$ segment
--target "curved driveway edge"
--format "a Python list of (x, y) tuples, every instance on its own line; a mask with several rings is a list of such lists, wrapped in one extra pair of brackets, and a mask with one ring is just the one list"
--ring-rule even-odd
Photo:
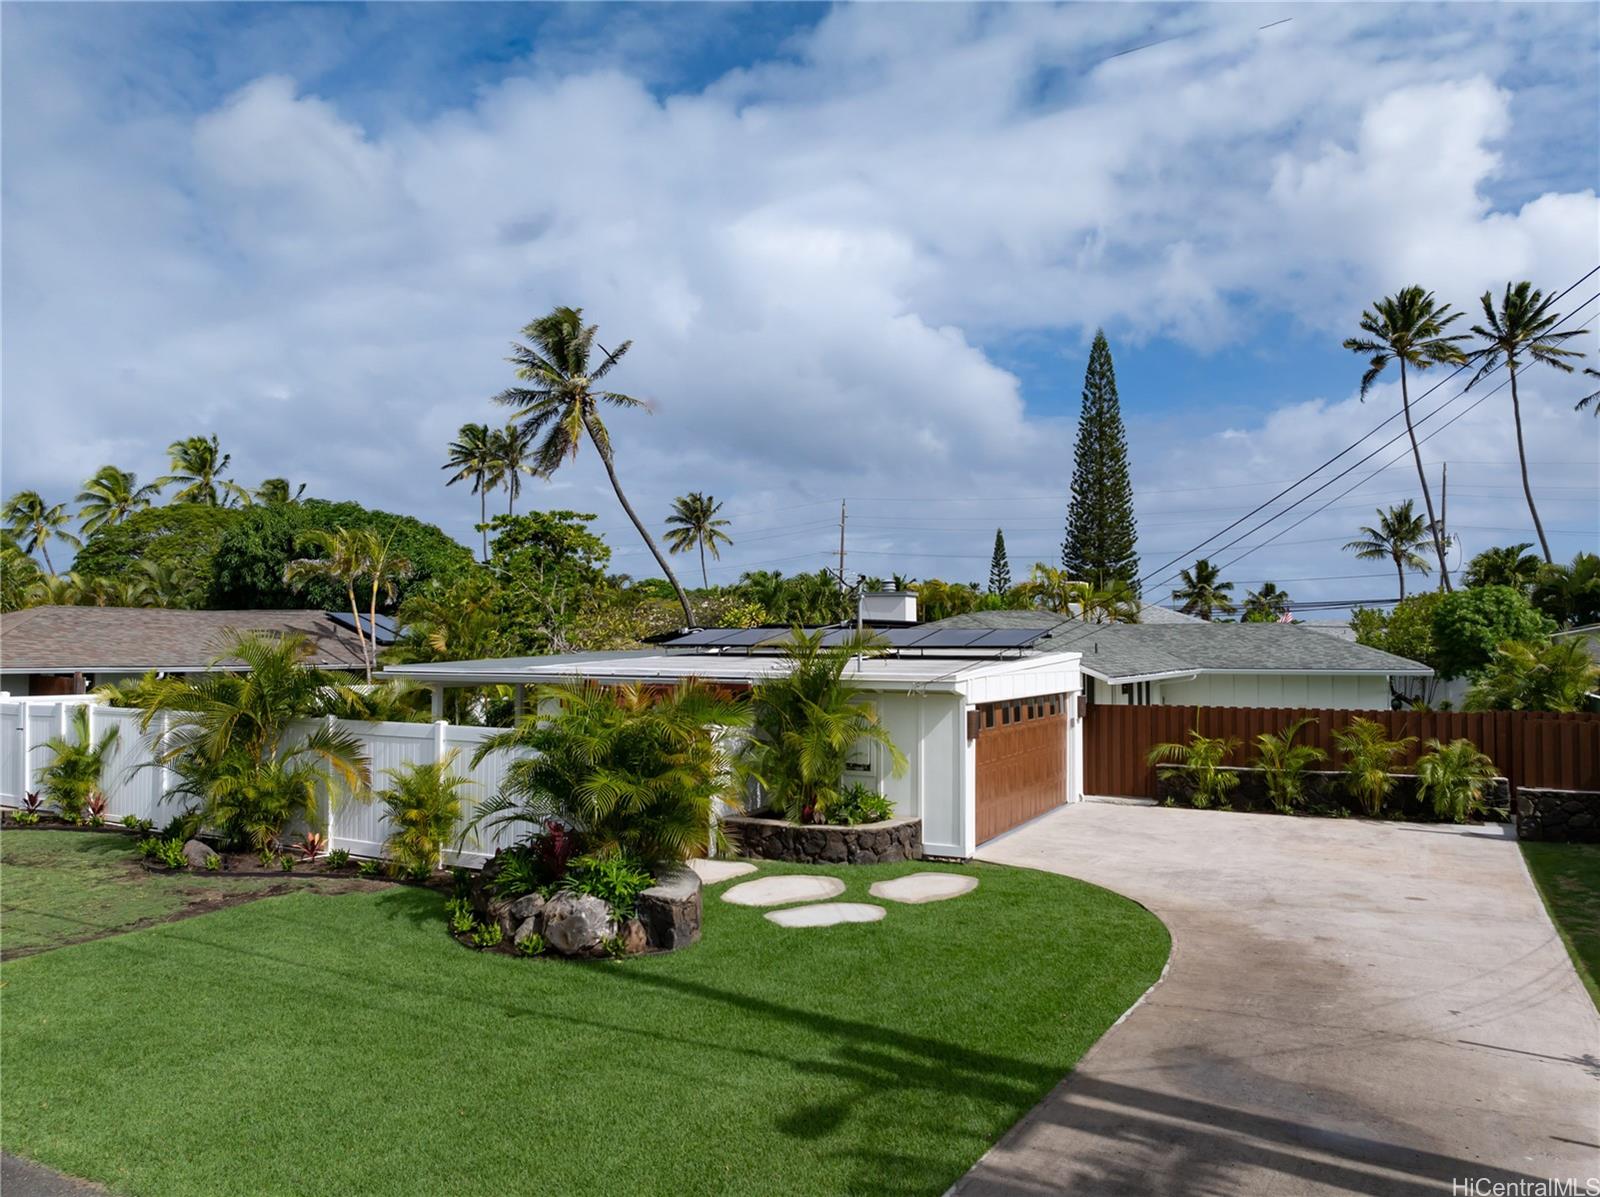
[(1166, 922), (1174, 941), (1167, 976), (950, 1192), (966, 1197), (1033, 1194), (1390, 1195), (1450, 1194), (1453, 1180), (1484, 1185), (1553, 1178), (1600, 1179), (1600, 1020), (1536, 894), (1510, 830), (1192, 811), (1091, 802), (1059, 810), (982, 847), (980, 859), (1070, 874), (1141, 901)]

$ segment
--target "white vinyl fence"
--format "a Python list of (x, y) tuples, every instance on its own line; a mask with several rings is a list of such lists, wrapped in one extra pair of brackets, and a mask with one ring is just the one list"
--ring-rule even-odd
[[(141, 711), (107, 707), (89, 695), (42, 698), (7, 698), (0, 701), (0, 806), (21, 807), (25, 793), (38, 790), (37, 773), (51, 762), (52, 753), (42, 745), (55, 736), (69, 736), (73, 708), (89, 704), (91, 741), (98, 741), (108, 728), (119, 728), (118, 740), (102, 773), (102, 788), (108, 800), (108, 821), (117, 822), (129, 815), (162, 825), (182, 809), (181, 799), (167, 797), (176, 780), (169, 770), (153, 762), (168, 723), (160, 716), (147, 731), (140, 731)], [(430, 763), (455, 750), (452, 769), (472, 782), (463, 792), (464, 821), (471, 819), (475, 805), (498, 792), (509, 758), (503, 753), (492, 754), (474, 768), (471, 759), (479, 744), (496, 730), (438, 722), (429, 724), (330, 720), (336, 726), (357, 736), (370, 759), (374, 789), (388, 786), (388, 770), (404, 763)], [(390, 828), (385, 807), (368, 795), (344, 795), (324, 811), (330, 848), (342, 848), (358, 856), (380, 857)], [(446, 851), (443, 864), (477, 865), (527, 829), (500, 828), (468, 841), (460, 852)], [(317, 725), (309, 719), (296, 727), (302, 735)]]

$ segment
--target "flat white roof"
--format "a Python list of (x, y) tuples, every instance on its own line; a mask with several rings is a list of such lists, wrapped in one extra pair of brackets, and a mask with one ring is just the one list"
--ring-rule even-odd
[[(402, 678), (422, 683), (457, 686), (554, 683), (578, 678), (617, 683), (640, 682), (673, 682), (694, 677), (708, 682), (750, 684), (787, 671), (787, 659), (778, 656), (638, 652), (393, 665), (382, 669), (379, 677)], [(1059, 669), (1079, 661), (1080, 652), (1063, 652), (1022, 657), (983, 660), (915, 657), (867, 657), (847, 665), (844, 677), (869, 690), (959, 690), (967, 680)]]

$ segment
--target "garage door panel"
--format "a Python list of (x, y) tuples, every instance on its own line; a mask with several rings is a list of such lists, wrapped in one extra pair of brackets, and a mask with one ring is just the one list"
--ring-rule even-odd
[(1067, 722), (1064, 697), (1053, 702), (1038, 699), (981, 706), (976, 747), (976, 831), (979, 844), (1064, 802), (1067, 794), (1066, 755)]

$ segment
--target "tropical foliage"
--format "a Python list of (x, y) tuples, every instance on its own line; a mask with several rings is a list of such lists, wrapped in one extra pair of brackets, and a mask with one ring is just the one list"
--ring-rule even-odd
[(55, 568), (48, 552), (49, 542), (54, 539), (71, 546), (81, 545), (81, 539), (67, 528), (72, 519), (64, 504), (47, 504), (37, 491), (26, 490), (11, 496), (0, 513), (7, 532), (25, 553), (40, 552), (48, 572), (55, 573)]
[(795, 629), (784, 647), (786, 670), (757, 684), (752, 694), (751, 733), (738, 760), (742, 774), (760, 788), (766, 803), (794, 823), (822, 822), (828, 808), (840, 803), (847, 758), (856, 745), (871, 745), (886, 756), (896, 776), (906, 769), (906, 759), (878, 719), (874, 705), (843, 675), (857, 656), (878, 653), (870, 638), (846, 637), (837, 644), (825, 645), (823, 633)]
[(1532, 593), (1532, 600), (1535, 607), (1562, 627), (1581, 627), (1600, 622), (1600, 556), (1592, 552), (1578, 552), (1569, 565), (1547, 565), (1541, 570)]
[(101, 528), (114, 526), (138, 511), (148, 509), (159, 492), (159, 484), (151, 483), (139, 486), (134, 473), (107, 464), (84, 484), (83, 490), (76, 497), (80, 506), (78, 515), (83, 533), (89, 535)]
[(1374, 303), (1371, 309), (1363, 312), (1360, 321), (1362, 336), (1345, 339), (1344, 348), (1368, 357), (1368, 367), (1361, 380), (1360, 392), (1362, 400), (1391, 362), (1398, 363), (1403, 415), (1426, 512), (1426, 528), (1433, 545), (1444, 590), (1452, 589), (1445, 554), (1445, 548), (1415, 432), (1409, 398), (1408, 369), (1425, 370), (1437, 364), (1462, 365), (1466, 359), (1458, 343), (1467, 339), (1466, 334), (1449, 334), (1446, 329), (1462, 315), (1435, 300), (1433, 294), (1414, 284)]
[(216, 671), (166, 678), (139, 693), (145, 731), (162, 714), (170, 715), (168, 735), (155, 745), (157, 762), (170, 768), (180, 777), (175, 794), (195, 802), (201, 822), (217, 831), (229, 846), (275, 851), (288, 825), (298, 817), (314, 828), (320, 824), (320, 795), (335, 802), (344, 791), (363, 791), (369, 783), (369, 762), (356, 736), (324, 723), (303, 735), (292, 729), (294, 721), (321, 713), (329, 694), (350, 689), (351, 677), (306, 665), (309, 643), (297, 636), (239, 635), (231, 637), (214, 663), (242, 663), (244, 672)]
[(687, 552), (698, 548), (702, 574), (703, 585), (709, 586), (706, 561), (707, 551), (714, 558), (720, 559), (720, 546), (732, 543), (731, 538), (724, 530), (731, 521), (718, 517), (723, 505), (711, 496), (697, 492), (691, 492), (674, 500), (673, 510), (666, 520), (669, 527), (666, 537), (670, 552), (675, 554)]
[[(394, 529), (385, 536), (370, 528), (348, 529), (339, 526), (331, 531), (311, 530), (301, 536), (300, 547), (311, 546), (320, 556), (293, 560), (285, 568), (284, 581), (295, 587), (310, 579), (328, 579), (338, 582), (345, 590), (363, 655), (367, 682), (371, 681), (376, 659), (376, 619), (381, 599), (391, 606), (398, 595), (398, 582), (410, 573), (410, 562), (393, 551)], [(364, 632), (361, 607), (366, 606), (367, 624)]]
[(1513, 587), (1527, 594), (1539, 579), (1542, 565), (1540, 558), (1526, 551), (1533, 546), (1528, 542), (1489, 548), (1478, 553), (1469, 561), (1462, 582), (1469, 587), (1497, 585)]
[(69, 718), (70, 735), (51, 737), (37, 749), (51, 753), (51, 760), (37, 773), (38, 783), (46, 801), (54, 805), (65, 819), (76, 822), (82, 818), (86, 808), (100, 792), (105, 762), (119, 740), (119, 728), (110, 726), (97, 740), (92, 736), (90, 703), (75, 705)]
[(486, 501), (488, 491), (498, 484), (502, 467), (490, 428), (486, 424), (468, 423), (461, 426), (456, 439), (448, 447), (448, 457), (443, 469), (453, 472), (446, 485), (452, 485), (460, 481), (471, 481), (471, 491), (480, 498), (480, 526), (483, 560), (488, 561), (488, 541)]
[(386, 809), (392, 830), (385, 843), (386, 854), (401, 873), (425, 876), (439, 866), (441, 852), (448, 845), (463, 815), (461, 791), (471, 784), (469, 779), (451, 770), (457, 754), (454, 749), (439, 760), (419, 763), (409, 762), (385, 771), (390, 783), (374, 795)]
[(252, 497), (249, 491), (237, 483), (224, 477), (231, 463), (231, 455), (221, 451), (218, 437), (214, 433), (210, 437), (195, 435), (172, 443), (168, 450), (171, 461), (169, 474), (157, 480), (157, 487), (176, 486), (176, 490), (170, 500), (174, 503), (195, 503), (210, 506), (228, 506), (251, 503)]
[(1243, 622), (1280, 622), (1289, 616), (1292, 601), (1288, 593), (1279, 588), (1274, 582), (1267, 581), (1257, 590), (1247, 592), (1241, 618)]
[(1593, 701), (1589, 696), (1600, 693), (1600, 666), (1592, 659), (1581, 637), (1565, 637), (1552, 640), (1534, 641), (1507, 640), (1496, 647), (1485, 668), (1479, 671), (1464, 703), (1468, 710), (1521, 710), (1569, 712), (1587, 709)]
[(1437, 739), (1430, 739), (1425, 743), (1429, 751), (1418, 760), (1415, 767), (1419, 797), (1430, 803), (1435, 814), (1450, 821), (1460, 823), (1483, 809), (1483, 793), (1496, 774), (1495, 763), (1470, 740), (1459, 738), (1446, 744)]
[(1242, 745), (1238, 739), (1230, 737), (1206, 737), (1196, 728), (1190, 732), (1188, 742), (1167, 742), (1154, 745), (1147, 754), (1147, 763), (1153, 766), (1165, 763), (1174, 764), (1188, 783), (1191, 806), (1201, 809), (1226, 804), (1229, 796), (1239, 783), (1239, 775), (1225, 768), (1226, 761)]
[(1389, 739), (1383, 725), (1372, 719), (1357, 718), (1344, 728), (1334, 731), (1333, 739), (1343, 758), (1342, 769), (1347, 792), (1373, 817), (1380, 815), (1384, 801), (1397, 783), (1392, 770), (1395, 763), (1409, 751), (1417, 737), (1406, 737), (1396, 740)]
[(1506, 641), (1539, 641), (1555, 630), (1554, 622), (1537, 611), (1520, 591), (1504, 586), (1486, 586), (1467, 589), (1446, 596), (1435, 608), (1433, 617), (1434, 659), (1441, 674), (1446, 677), (1473, 677), (1489, 663), (1498, 645)]
[(1220, 581), (1220, 569), (1206, 558), (1197, 559), (1192, 568), (1180, 570), (1180, 586), (1172, 591), (1172, 598), (1180, 602), (1182, 613), (1193, 615), (1205, 620), (1212, 620), (1215, 616), (1231, 614), (1237, 609), (1230, 595), (1234, 583)]
[(483, 741), (473, 759), (474, 765), (493, 752), (513, 752), (500, 793), (482, 803), (468, 829), (524, 825), (533, 841), (549, 838), (553, 826), (575, 832), (586, 851), (628, 857), (654, 866), (705, 854), (711, 841), (714, 802), (734, 798), (733, 775), (719, 741), (719, 729), (740, 727), (749, 719), (741, 705), (720, 697), (699, 683), (685, 682), (664, 693), (637, 686), (607, 688), (589, 684), (540, 687), (533, 698), (541, 713)]

